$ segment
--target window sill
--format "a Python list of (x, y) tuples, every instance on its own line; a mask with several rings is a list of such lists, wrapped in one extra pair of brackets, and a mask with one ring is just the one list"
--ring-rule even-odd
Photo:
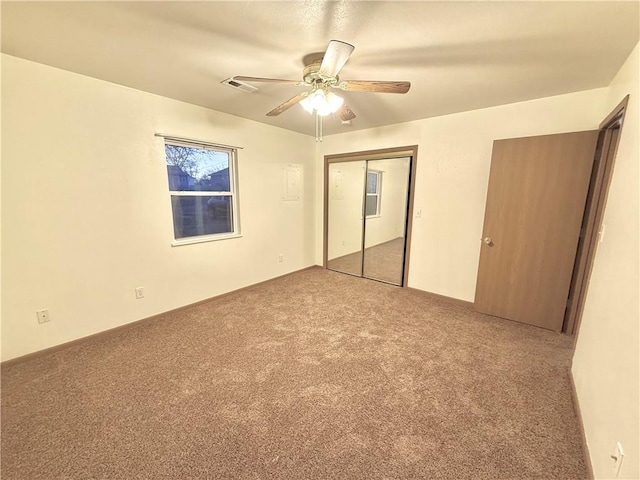
[(366, 216), (366, 220), (367, 219), (381, 218), (381, 215), (377, 214), (379, 215), (372, 215)]
[(242, 237), (242, 234), (234, 233), (235, 234), (217, 235), (212, 235), (184, 238), (186, 239), (174, 240), (171, 244), (171, 246), (174, 247), (199, 243), (211, 242), (230, 239)]

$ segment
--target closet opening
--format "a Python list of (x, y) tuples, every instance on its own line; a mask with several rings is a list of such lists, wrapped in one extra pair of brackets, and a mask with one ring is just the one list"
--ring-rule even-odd
[(325, 156), (324, 181), (324, 267), (331, 270), (399, 286), (406, 286), (409, 272), (409, 260), (416, 164), (417, 160), (417, 145), (387, 149)]

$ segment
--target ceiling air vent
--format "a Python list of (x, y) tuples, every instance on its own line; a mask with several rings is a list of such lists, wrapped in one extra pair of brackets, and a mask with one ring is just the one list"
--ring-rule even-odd
[(221, 83), (229, 86), (249, 93), (254, 92), (258, 90), (257, 88), (246, 83), (236, 80), (232, 77), (224, 80)]

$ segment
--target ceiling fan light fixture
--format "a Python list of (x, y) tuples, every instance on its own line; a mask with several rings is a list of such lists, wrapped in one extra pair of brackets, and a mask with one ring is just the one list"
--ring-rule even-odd
[(312, 114), (314, 110), (314, 106), (313, 106), (309, 96), (299, 102), (302, 107), (310, 114)]
[(344, 102), (343, 98), (331, 92), (327, 93), (321, 89), (317, 89), (306, 98), (299, 102), (305, 110), (311, 114), (315, 111), (319, 116), (326, 116), (336, 112), (341, 107)]
[(342, 106), (344, 102), (344, 98), (341, 97), (331, 92), (327, 95), (326, 99), (329, 111), (327, 114), (337, 112)]

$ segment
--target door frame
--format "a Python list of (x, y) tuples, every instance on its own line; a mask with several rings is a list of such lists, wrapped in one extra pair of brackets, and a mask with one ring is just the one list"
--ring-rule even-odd
[(627, 95), (601, 123), (599, 127), (602, 144), (601, 152), (596, 151), (595, 155), (601, 155), (594, 164), (594, 169), (591, 180), (582, 224), (581, 241), (578, 247), (564, 321), (563, 332), (574, 336), (574, 343), (577, 338), (596, 252), (601, 234), (602, 223), (620, 137), (627, 109), (629, 95)]
[(402, 283), (401, 287), (407, 288), (409, 267), (411, 238), (416, 174), (418, 145), (398, 147), (328, 155), (324, 156), (323, 230), (323, 266), (326, 270), (328, 261), (328, 215), (329, 165), (333, 163), (400, 158), (411, 157), (410, 166), (407, 211), (405, 239), (405, 248)]

